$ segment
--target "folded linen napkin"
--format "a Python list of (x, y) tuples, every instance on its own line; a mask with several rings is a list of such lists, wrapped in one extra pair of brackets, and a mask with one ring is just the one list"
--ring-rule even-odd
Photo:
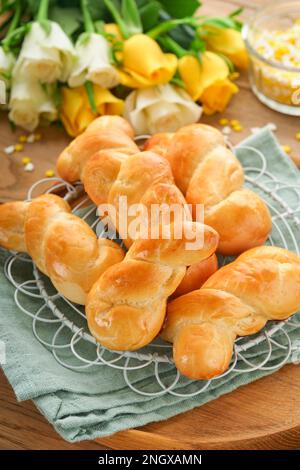
[[(0, 250), (0, 342), (4, 343), (6, 350), (6, 362), (3, 369), (14, 390), (19, 401), (31, 399), (63, 438), (71, 442), (107, 436), (119, 431), (144, 425), (148, 423), (163, 420), (208, 402), (239, 387), (272, 373), (268, 370), (258, 370), (254, 372), (241, 374), (234, 372), (220, 379), (214, 380), (205, 392), (191, 398), (169, 395), (155, 397), (138, 395), (125, 383), (122, 371), (105, 366), (98, 366), (79, 371), (69, 370), (58, 363), (51, 352), (34, 337), (32, 330), (32, 320), (17, 307), (14, 301), (14, 288), (6, 279), (2, 270), (7, 254)], [(274, 177), (290, 185), (300, 186), (300, 172), (282, 152), (275, 138), (267, 128), (258, 134), (249, 138), (237, 148), (237, 155), (252, 177), (260, 176), (255, 190), (272, 200), (275, 190)], [(130, 372), (130, 380), (140, 391), (151, 391), (153, 387), (153, 364), (146, 368)], [(273, 243), (282, 246), (282, 232), (288, 240), (292, 236), (279, 217), (275, 227), (272, 239)], [(181, 394), (192, 394), (204, 385), (182, 379), (174, 389)], [(159, 366), (161, 380), (168, 385), (174, 378), (174, 368), (166, 363)], [(280, 195), (289, 206), (296, 207), (299, 202), (295, 193), (290, 190), (283, 189)], [(56, 324), (44, 323), (37, 326), (39, 336), (45, 339), (50, 338)], [(32, 278), (29, 264), (20, 263), (17, 267), (20, 282)], [(24, 296), (21, 304), (30, 311), (36, 312), (41, 304), (39, 299), (30, 299)], [(285, 326), (294, 345), (299, 345), (300, 335), (300, 327), (292, 326)], [(266, 345), (262, 344), (250, 350), (247, 357), (257, 359), (266, 353)], [(279, 364), (286, 352), (274, 345), (271, 364)], [(68, 343), (70, 335), (65, 328), (60, 334), (60, 344)], [(269, 195), (263, 194), (260, 183), (264, 180), (270, 191)], [(263, 168), (266, 163), (265, 176), (261, 177), (260, 172), (249, 168)], [(300, 232), (295, 230), (293, 234), (300, 247)], [(83, 354), (92, 354), (91, 347), (87, 345)], [(277, 333), (273, 338), (278, 339), (282, 333)], [(261, 153), (265, 156), (266, 161), (263, 160)]]

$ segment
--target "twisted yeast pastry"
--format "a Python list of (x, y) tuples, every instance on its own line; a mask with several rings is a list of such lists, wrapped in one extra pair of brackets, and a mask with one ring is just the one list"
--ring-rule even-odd
[(209, 379), (222, 373), (229, 367), (235, 339), (239, 336), (244, 336), (256, 333), (263, 328), (268, 320), (283, 320), (300, 310), (300, 260), (295, 254), (280, 248), (264, 246), (252, 249), (242, 255), (234, 262), (222, 268), (207, 281), (202, 288), (181, 297), (171, 302), (168, 307), (168, 315), (162, 337), (166, 340), (174, 343), (173, 353), (176, 366), (183, 375), (193, 379)]
[(194, 206), (194, 217), (196, 204), (203, 204), (205, 208), (205, 223), (213, 227), (220, 235), (219, 251), (225, 255), (234, 255), (263, 244), (267, 239), (272, 227), (270, 214), (265, 204), (259, 196), (250, 190), (243, 188), (244, 180), (244, 172), (239, 162), (233, 153), (227, 148), (222, 134), (217, 130), (207, 125), (195, 124), (183, 128), (174, 134), (160, 134), (150, 139), (146, 145), (146, 149), (154, 151), (167, 158), (171, 165), (176, 183), (185, 196), (187, 202)]
[[(161, 329), (165, 318), (167, 298), (174, 292), (184, 277), (186, 270), (186, 266), (202, 261), (213, 254), (218, 244), (218, 235), (212, 228), (196, 223), (186, 221), (184, 224), (185, 232), (181, 240), (175, 239), (174, 226), (170, 226), (169, 238), (153, 240), (149, 239), (135, 241), (126, 255), (124, 261), (108, 269), (95, 284), (88, 296), (86, 310), (89, 328), (91, 332), (102, 345), (113, 350), (136, 350), (150, 343), (157, 335)], [(203, 246), (195, 251), (186, 244), (195, 240), (201, 230), (203, 234)], [(190, 235), (185, 231), (189, 229)]]
[(72, 141), (70, 145), (62, 152), (58, 159), (57, 166), (58, 174), (67, 181), (74, 182), (82, 179), (82, 175), (86, 162), (97, 152), (101, 150), (108, 149), (120, 152), (122, 158), (126, 158), (126, 156), (140, 151), (133, 140), (134, 132), (129, 123), (124, 119), (118, 116), (101, 116), (91, 123), (85, 132)]
[(85, 304), (87, 294), (95, 282), (106, 269), (124, 258), (124, 253), (118, 245), (106, 239), (98, 239), (93, 231), (84, 221), (72, 214), (67, 202), (55, 195), (44, 195), (30, 202), (16, 202), (0, 205), (0, 246), (10, 250), (28, 253), (41, 271), (50, 277), (52, 282), (58, 291), (71, 301), (81, 304)]
[[(182, 206), (183, 216), (190, 220), (190, 213), (186, 212), (186, 202), (180, 190), (176, 187), (169, 163), (164, 159), (152, 152), (141, 152), (128, 157), (120, 162), (115, 152), (101, 151), (95, 155), (87, 162), (83, 176), (86, 190), (93, 201), (97, 204), (108, 202), (118, 209), (120, 198), (126, 196), (128, 205), (141, 204), (147, 209), (148, 220), (151, 221), (151, 208), (154, 204), (169, 206), (173, 205)], [(187, 268), (186, 275), (174, 295), (180, 295), (200, 287), (218, 268), (216, 255), (214, 254), (209, 259)], [(126, 221), (122, 217), (119, 225), (119, 213), (117, 209), (117, 230), (129, 249), (133, 242), (126, 230), (135, 219), (135, 215), (126, 214)], [(175, 221), (172, 212), (168, 223)]]
[[(111, 187), (108, 197), (108, 202), (118, 209), (120, 198), (126, 196), (128, 207), (138, 204), (143, 204), (147, 212), (149, 220), (158, 225), (160, 221), (151, 219), (151, 205), (156, 204), (165, 204), (168, 209), (173, 204), (178, 205), (178, 208), (182, 207), (182, 217), (189, 217), (184, 211), (185, 200), (182, 194), (175, 185), (171, 169), (169, 164), (166, 160), (152, 152), (142, 152), (129, 157), (123, 161), (117, 177)], [(117, 227), (122, 238), (125, 242), (126, 246), (130, 247), (134, 239), (128, 238), (119, 223)], [(129, 227), (131, 223), (135, 221), (137, 215), (128, 213), (126, 224)], [(123, 226), (124, 221), (120, 220)], [(172, 218), (169, 223), (173, 222)]]
[[(152, 153), (139, 153), (139, 149), (133, 141), (133, 131), (129, 124), (122, 118), (114, 116), (104, 116), (94, 121), (83, 134), (75, 139), (59, 157), (57, 165), (58, 172), (63, 179), (72, 182), (81, 179), (90, 198), (97, 206), (109, 203), (119, 207), (119, 196), (128, 196), (128, 204), (142, 203), (150, 207), (150, 203), (180, 204), (184, 205), (186, 202), (179, 190), (175, 186), (171, 169), (167, 163)], [(217, 268), (216, 256), (212, 256), (210, 260), (187, 269), (187, 276), (184, 280), (185, 290), (201, 285)], [(117, 228), (129, 248), (132, 243), (130, 237), (124, 235), (124, 231), (117, 222)], [(123, 220), (122, 225), (128, 225), (134, 218), (128, 216), (127, 220)], [(154, 185), (161, 185), (154, 190)]]

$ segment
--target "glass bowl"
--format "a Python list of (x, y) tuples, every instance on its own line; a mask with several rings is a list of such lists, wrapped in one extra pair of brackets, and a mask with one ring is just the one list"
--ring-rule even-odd
[[(286, 65), (286, 60), (281, 61), (268, 57), (268, 54), (262, 53), (258, 46), (263, 36), (266, 32), (272, 34), (274, 31), (274, 40), (278, 31), (287, 31), (298, 22), (300, 28), (300, 0), (292, 0), (290, 1), (280, 1), (274, 2), (259, 10), (243, 28), (243, 35), (249, 55), (250, 60), (249, 73), (252, 90), (259, 100), (269, 107), (275, 110), (289, 115), (300, 116), (300, 67), (295, 67), (290, 65)], [(281, 46), (286, 47), (284, 39)]]

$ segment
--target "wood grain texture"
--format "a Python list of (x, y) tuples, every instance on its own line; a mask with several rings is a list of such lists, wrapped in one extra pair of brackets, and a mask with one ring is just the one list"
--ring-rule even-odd
[[(30, 402), (20, 404), (16, 402), (13, 393), (4, 376), (0, 374), (0, 449), (95, 449), (100, 450), (105, 448), (122, 449), (286, 449), (300, 448), (300, 366), (287, 366), (276, 374), (241, 388), (201, 407), (163, 422), (151, 424), (135, 430), (130, 430), (96, 442), (71, 445), (61, 439)], [(45, 170), (54, 167), (58, 153), (69, 140), (63, 132), (55, 127), (42, 130), (43, 142), (32, 145), (26, 145), (23, 153), (7, 157), (1, 150), (15, 141), (21, 132), (13, 135), (6, 121), (6, 117), (3, 113), (0, 117), (0, 201), (23, 199), (32, 183), (44, 175)], [(300, 119), (281, 115), (266, 108), (252, 95), (246, 76), (242, 76), (239, 81), (241, 91), (233, 100), (225, 114), (228, 118), (238, 118), (244, 126), (243, 133), (232, 133), (231, 138), (233, 143), (237, 143), (249, 134), (251, 127), (260, 127), (273, 121), (278, 127), (277, 136), (282, 144), (287, 144), (292, 147), (294, 155), (300, 156), (300, 143), (294, 139), (295, 133), (300, 131)], [(251, 2), (244, 0), (205, 0), (202, 14), (228, 13), (241, 4), (245, 6), (244, 18), (251, 14), (257, 6), (264, 4), (265, 0), (255, 0)], [(30, 155), (36, 168), (34, 173), (24, 173), (21, 156)], [(206, 123), (218, 126), (219, 115), (203, 119)]]
[(100, 441), (116, 449), (133, 449), (140, 445), (143, 449), (265, 449), (291, 449), (300, 447), (300, 414), (299, 410), (300, 400), (300, 366), (287, 366), (277, 373), (241, 388), (201, 407), (161, 423), (154, 423), (139, 429), (120, 433)]
[(3, 374), (0, 372), (0, 449), (32, 449), (36, 450), (55, 449), (87, 449), (94, 450), (109, 449), (177, 449), (197, 449), (201, 450), (218, 449), (291, 449), (300, 448), (300, 366), (287, 366), (275, 374), (243, 387), (203, 406), (163, 422), (150, 424), (144, 427), (119, 433), (111, 437), (88, 443), (70, 444), (63, 441), (35, 408), (31, 402), (17, 403), (12, 391)]
[[(70, 140), (63, 130), (54, 125), (48, 128), (41, 129), (42, 140), (33, 144), (25, 143), (23, 152), (16, 152), (12, 155), (6, 155), (3, 149), (13, 144), (18, 143), (19, 136), (27, 133), (21, 130), (12, 131), (7, 119), (7, 114), (1, 111), (0, 116), (0, 202), (5, 202), (13, 200), (20, 200), (25, 199), (29, 188), (38, 180), (45, 177), (45, 172), (50, 169), (55, 170), (56, 161), (59, 153), (67, 145)], [(34, 172), (25, 172), (22, 158), (26, 156), (30, 157), (35, 168)]]

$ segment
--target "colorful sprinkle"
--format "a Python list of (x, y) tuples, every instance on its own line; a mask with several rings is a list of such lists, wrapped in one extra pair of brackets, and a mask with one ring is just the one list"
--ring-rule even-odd
[(239, 124), (235, 124), (237, 125), (232, 126), (232, 128), (235, 132), (239, 132), (243, 131), (243, 126)]
[(284, 145), (281, 147), (282, 149), (285, 153), (290, 154), (292, 150), (290, 146), (288, 145)]
[(21, 143), (17, 144), (16, 144), (14, 148), (16, 152), (20, 152), (23, 151), (24, 147), (23, 144), (19, 144)]
[(42, 139), (42, 135), (39, 133), (35, 133), (34, 136), (34, 140), (37, 142), (41, 140)]
[(24, 171), (29, 172), (33, 172), (34, 170), (34, 165), (30, 162), (24, 167)]
[(225, 126), (224, 128), (223, 126), (222, 133), (225, 135), (230, 135), (232, 131), (230, 127), (229, 126)]
[(230, 122), (230, 124), (232, 127), (239, 126), (240, 126), (240, 121), (239, 121), (236, 119), (232, 119)]
[(7, 147), (4, 150), (4, 152), (8, 155), (9, 155), (13, 154), (15, 150), (15, 146), (13, 145), (11, 145)]
[(226, 118), (222, 118), (219, 120), (219, 124), (222, 126), (225, 126), (229, 124), (229, 120)]
[(26, 135), (23, 135), (19, 136), (19, 142), (22, 143), (26, 143), (27, 141), (27, 136)]
[(300, 132), (296, 133), (295, 137), (297, 141), (300, 141)]
[(30, 134), (27, 138), (27, 142), (30, 143), (34, 143), (35, 141), (35, 136), (34, 134)]
[(54, 171), (50, 169), (51, 170), (47, 170), (45, 173), (45, 176), (48, 178), (50, 178), (54, 176), (55, 174), (55, 172)]
[(31, 159), (28, 157), (23, 157), (22, 160), (22, 164), (25, 165), (26, 165), (31, 162)]

